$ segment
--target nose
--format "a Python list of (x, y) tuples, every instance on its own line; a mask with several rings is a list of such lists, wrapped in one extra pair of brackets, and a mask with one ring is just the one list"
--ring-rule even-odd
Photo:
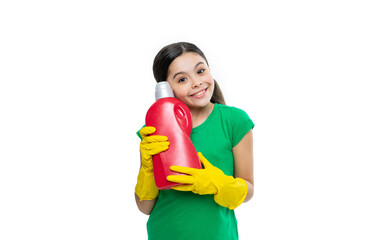
[(202, 83), (202, 81), (200, 79), (196, 78), (193, 79), (193, 83), (192, 87), (195, 88), (201, 85)]

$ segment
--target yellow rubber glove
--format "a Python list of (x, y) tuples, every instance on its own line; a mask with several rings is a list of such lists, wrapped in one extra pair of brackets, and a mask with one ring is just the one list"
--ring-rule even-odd
[(176, 172), (183, 173), (189, 175), (171, 175), (166, 178), (169, 181), (186, 184), (173, 187), (173, 189), (181, 191), (191, 191), (201, 195), (210, 194), (214, 194), (214, 198), (215, 202), (222, 206), (226, 207), (232, 210), (239, 206), (245, 199), (247, 192), (247, 184), (243, 179), (225, 175), (220, 169), (214, 166), (199, 152), (198, 155), (205, 169), (197, 169), (179, 166), (171, 166), (170, 169)]
[(155, 184), (153, 168), (152, 156), (157, 154), (168, 149), (169, 143), (168, 138), (165, 136), (156, 135), (148, 136), (148, 135), (153, 133), (157, 130), (153, 127), (148, 126), (141, 129), (140, 133), (142, 140), (140, 144), (141, 160), (141, 167), (138, 175), (137, 182), (135, 189), (135, 192), (140, 199), (140, 201), (145, 200), (152, 200), (157, 198), (159, 191)]

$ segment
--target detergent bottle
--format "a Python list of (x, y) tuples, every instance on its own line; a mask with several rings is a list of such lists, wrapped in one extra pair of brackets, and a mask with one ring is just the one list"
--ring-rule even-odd
[(168, 175), (177, 175), (182, 173), (177, 173), (170, 170), (170, 166), (174, 165), (201, 169), (202, 167), (195, 148), (190, 138), (192, 127), (192, 120), (189, 108), (181, 101), (175, 98), (174, 97), (173, 92), (168, 82), (165, 81), (157, 83), (155, 93), (156, 102), (150, 107), (146, 115), (145, 126), (152, 126), (156, 128), (154, 135), (160, 135), (167, 136), (170, 144), (168, 149), (165, 151), (153, 156), (153, 167), (156, 186), (161, 190), (169, 189), (174, 186), (181, 185), (178, 183), (171, 182), (166, 179)]

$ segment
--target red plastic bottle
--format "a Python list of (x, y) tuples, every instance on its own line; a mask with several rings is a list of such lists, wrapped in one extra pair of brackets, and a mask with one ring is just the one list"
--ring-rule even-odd
[(168, 150), (165, 151), (153, 156), (153, 163), (155, 182), (157, 187), (161, 190), (169, 189), (180, 184), (167, 181), (166, 177), (169, 175), (181, 174), (170, 170), (170, 166), (175, 165), (201, 169), (201, 164), (197, 154), (197, 152), (191, 141), (190, 136), (192, 128), (192, 122), (190, 110), (183, 102), (175, 98), (167, 81), (157, 83), (155, 93), (156, 101), (149, 109), (146, 115), (146, 125), (155, 127), (157, 131), (153, 134), (167, 136), (170, 143)]

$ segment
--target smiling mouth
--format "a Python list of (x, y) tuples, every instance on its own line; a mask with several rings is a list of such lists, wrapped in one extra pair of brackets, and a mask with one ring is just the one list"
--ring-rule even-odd
[(195, 97), (193, 96), (197, 97), (201, 96), (205, 93), (208, 88), (206, 88), (198, 92), (191, 95), (189, 96)]

